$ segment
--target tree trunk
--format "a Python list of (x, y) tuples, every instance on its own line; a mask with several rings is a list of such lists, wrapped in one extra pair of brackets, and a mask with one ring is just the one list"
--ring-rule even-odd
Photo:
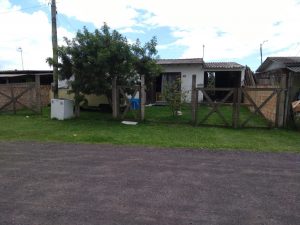
[(77, 119), (80, 115), (80, 101), (81, 103), (80, 98), (80, 93), (76, 91), (75, 90), (74, 96), (75, 94), (74, 98), (75, 102), (75, 116)]
[(76, 103), (75, 104), (75, 116), (77, 119), (80, 115), (80, 104)]

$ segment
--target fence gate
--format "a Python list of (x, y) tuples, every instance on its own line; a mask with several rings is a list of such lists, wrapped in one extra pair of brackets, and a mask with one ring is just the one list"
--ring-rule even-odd
[[(30, 110), (34, 112), (35, 113), (41, 113), (41, 100), (40, 83), (40, 79), (39, 75), (36, 75), (35, 80), (35, 82), (20, 83), (14, 84), (16, 83), (12, 83), (4, 84), (0, 85), (0, 111), (9, 111), (8, 108), (11, 107), (15, 115), (17, 111), (20, 108), (25, 108)], [(27, 99), (26, 101), (23, 99)]]
[[(133, 117), (134, 120), (138, 120), (143, 121), (145, 117), (145, 104), (146, 100), (145, 85), (145, 79), (143, 75), (141, 77), (141, 83), (140, 85), (130, 86), (117, 86), (117, 82), (116, 77), (114, 80), (113, 78), (112, 89), (112, 99), (113, 117), (115, 118), (124, 119), (129, 112), (132, 112)], [(139, 93), (139, 98), (137, 103), (134, 98), (136, 95), (138, 91)], [(130, 98), (128, 94), (128, 89), (132, 93), (130, 93), (132, 97)], [(138, 105), (137, 109), (135, 109), (134, 105), (131, 104), (135, 104), (134, 103)]]
[[(135, 120), (140, 120), (141, 115), (140, 114), (140, 99), (142, 98), (139, 98), (138, 103), (139, 107), (135, 107), (134, 105), (135, 103), (134, 98), (138, 91), (140, 94), (141, 87), (139, 86), (130, 86), (132, 87), (126, 86), (118, 86), (118, 88), (117, 93), (119, 94), (119, 105), (118, 109), (119, 113), (119, 117), (122, 119), (124, 119), (129, 112), (131, 111), (133, 116)], [(133, 93), (130, 98), (126, 90), (127, 90), (129, 89), (133, 90)], [(123, 102), (121, 101), (120, 100), (123, 100)], [(138, 108), (138, 110), (135, 109)]]
[[(233, 124), (228, 121), (224, 115), (222, 110), (220, 106), (225, 105), (229, 98), (235, 98), (236, 89), (232, 88), (197, 88), (196, 91), (196, 96), (199, 96), (200, 91), (203, 95), (203, 99), (204, 97), (207, 101), (208, 102), (203, 102), (202, 105), (207, 105), (211, 107), (211, 108), (207, 114), (198, 122), (198, 118), (197, 120), (198, 115), (196, 113), (196, 119), (195, 117), (196, 124), (208, 125), (206, 122), (213, 114), (214, 113), (218, 114), (222, 121), (224, 126), (234, 126)], [(217, 101), (213, 101), (211, 95), (210, 97), (209, 93), (215, 93), (217, 92), (226, 92), (225, 96), (221, 99)], [(235, 104), (232, 104), (233, 108), (235, 107)], [(233, 113), (236, 110), (232, 110)]]
[[(245, 127), (250, 120), (254, 118), (256, 114), (258, 114), (267, 121), (268, 121), (268, 127), (274, 127), (272, 126), (279, 127), (280, 125), (280, 108), (282, 104), (281, 99), (282, 101), (282, 97), (283, 93), (287, 90), (280, 88), (258, 88), (244, 87), (237, 90), (244, 96), (244, 100), (249, 102), (250, 103), (245, 105), (252, 107), (255, 110), (251, 110), (250, 109), (251, 113), (247, 118), (242, 121), (240, 121), (240, 127)], [(263, 107), (267, 107), (265, 106), (275, 97), (276, 97), (276, 101), (275, 114), (274, 122), (270, 121), (263, 112)], [(262, 92), (266, 92), (269, 94), (265, 95), (265, 99), (262, 100), (260, 104), (255, 102), (256, 101), (252, 98), (250, 94), (251, 92), (255, 92), (257, 93)], [(238, 105), (243, 105), (243, 104), (239, 102)]]
[[(210, 124), (207, 121), (216, 113), (221, 120), (222, 124), (219, 125), (223, 126), (236, 128), (251, 127), (281, 127), (284, 123), (284, 111), (286, 94), (284, 96), (285, 89), (279, 88), (260, 88), (256, 87), (226, 88), (196, 88), (195, 81), (193, 79), (192, 100), (192, 120), (195, 125), (211, 125), (216, 126), (216, 123)], [(202, 93), (203, 97), (203, 101), (199, 104), (198, 99), (199, 93)], [(213, 100), (212, 96), (224, 97), (214, 100)], [(254, 125), (249, 125), (249, 121), (254, 120), (255, 118)], [(223, 95), (215, 94), (219, 92), (223, 92)], [(209, 106), (209, 108), (201, 107), (204, 105)], [(272, 118), (268, 117), (267, 114), (271, 114)], [(255, 95), (260, 96), (256, 99)], [(267, 108), (267, 104), (269, 104), (269, 108)], [(261, 117), (257, 117), (258, 114)]]

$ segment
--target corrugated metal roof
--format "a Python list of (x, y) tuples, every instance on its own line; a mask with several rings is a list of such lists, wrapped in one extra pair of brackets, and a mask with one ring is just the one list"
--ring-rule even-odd
[(291, 71), (296, 73), (300, 73), (300, 66), (296, 66), (298, 67), (288, 67), (287, 69), (291, 70)]
[(300, 66), (300, 57), (267, 57), (267, 58), (259, 67), (256, 71), (257, 72), (264, 72), (268, 67), (270, 65), (273, 63), (276, 63), (281, 64), (281, 67), (284, 68), (291, 66)]
[(53, 71), (51, 70), (8, 70), (4, 71), (0, 71), (0, 77), (15, 77), (24, 76), (37, 75), (44, 76), (48, 75), (48, 76), (53, 74)]
[(243, 69), (244, 67), (244, 66), (239, 64), (235, 62), (208, 62), (204, 64), (204, 68), (207, 69)]
[(300, 63), (300, 57), (267, 57), (271, 60), (276, 62), (280, 62), (286, 64), (293, 64), (297, 63), (296, 64)]
[(190, 58), (188, 59), (159, 59), (157, 62), (157, 64), (162, 65), (180, 64), (202, 64), (204, 63), (202, 58)]

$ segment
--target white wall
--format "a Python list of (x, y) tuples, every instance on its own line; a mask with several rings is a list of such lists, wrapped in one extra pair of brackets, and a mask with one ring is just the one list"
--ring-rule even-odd
[[(178, 64), (176, 65), (162, 65), (163, 69), (164, 69), (163, 72), (180, 72), (181, 74), (181, 89), (183, 92), (187, 92), (186, 98), (187, 102), (190, 102), (191, 100), (192, 77), (192, 75), (196, 74), (196, 81), (197, 87), (203, 87), (204, 85), (204, 75), (203, 66), (199, 64), (188, 64), (190, 65), (184, 64)], [(203, 96), (201, 92), (199, 92), (198, 100), (200, 103), (203, 99)]]

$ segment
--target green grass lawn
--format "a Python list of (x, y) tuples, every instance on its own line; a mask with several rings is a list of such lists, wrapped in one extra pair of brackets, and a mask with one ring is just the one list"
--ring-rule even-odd
[[(32, 115), (25, 111), (18, 112), (18, 115), (6, 114), (0, 114), (0, 141), (47, 141), (64, 142), (87, 143), (106, 143), (122, 145), (136, 145), (166, 147), (181, 147), (211, 149), (236, 149), (256, 151), (269, 151), (278, 152), (287, 151), (300, 152), (300, 133), (295, 131), (276, 129), (257, 129), (251, 128), (243, 129), (239, 129), (199, 126), (195, 127), (190, 124), (190, 113), (188, 108), (183, 109), (183, 116), (176, 119), (170, 116), (170, 112), (167, 107), (147, 107), (146, 112), (146, 122), (140, 123), (136, 126), (123, 125), (118, 121), (113, 120), (110, 114), (83, 111), (80, 118), (62, 121), (54, 120), (50, 120), (50, 115), (49, 108), (45, 108), (42, 115)], [(231, 114), (227, 112), (227, 119), (230, 120)]]

